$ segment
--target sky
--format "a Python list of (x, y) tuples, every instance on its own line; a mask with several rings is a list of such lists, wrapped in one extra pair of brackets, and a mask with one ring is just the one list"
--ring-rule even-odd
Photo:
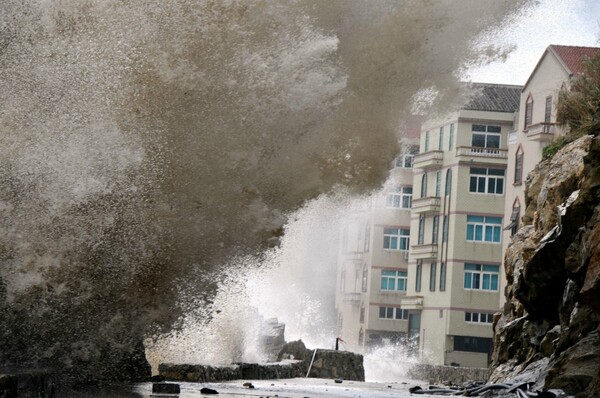
[(485, 44), (513, 45), (517, 47), (510, 54), (505, 62), (497, 62), (470, 71), (468, 79), (475, 82), (482, 82), (520, 85), (524, 84), (548, 45), (552, 44), (584, 46), (600, 46), (600, 2), (596, 0), (542, 0), (530, 10), (518, 17), (499, 32), (486, 40)]

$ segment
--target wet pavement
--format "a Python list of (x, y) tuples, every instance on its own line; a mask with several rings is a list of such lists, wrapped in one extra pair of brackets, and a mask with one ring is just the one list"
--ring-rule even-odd
[[(200, 393), (201, 388), (210, 388), (216, 390), (221, 398), (249, 397), (264, 398), (317, 398), (324, 397), (361, 398), (365, 397), (374, 398), (399, 398), (415, 396), (410, 394), (408, 390), (411, 386), (419, 385), (426, 386), (424, 382), (407, 380), (402, 382), (385, 383), (377, 382), (344, 381), (337, 383), (332, 379), (296, 378), (294, 379), (268, 380), (242, 380), (213, 383), (179, 383), (181, 390), (178, 398), (207, 397), (211, 396)], [(135, 385), (134, 390), (138, 397), (175, 397), (175, 395), (157, 394), (152, 394), (152, 382)], [(248, 382), (252, 383), (253, 389), (243, 385)], [(428, 395), (417, 395), (423, 397)]]

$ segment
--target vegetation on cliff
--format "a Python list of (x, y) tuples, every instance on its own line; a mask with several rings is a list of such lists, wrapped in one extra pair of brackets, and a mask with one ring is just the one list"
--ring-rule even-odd
[(562, 90), (559, 94), (559, 99), (557, 105), (557, 123), (562, 126), (568, 128), (568, 134), (559, 138), (543, 148), (543, 158), (547, 159), (555, 155), (557, 151), (569, 143), (582, 136), (587, 135), (597, 135), (600, 130), (600, 57), (596, 57), (584, 61), (585, 74), (577, 77), (572, 82), (570, 90)]

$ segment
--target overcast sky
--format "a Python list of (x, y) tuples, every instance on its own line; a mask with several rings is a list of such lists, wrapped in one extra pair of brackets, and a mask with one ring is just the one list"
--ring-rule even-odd
[(485, 82), (523, 85), (527, 79), (547, 46), (551, 44), (586, 46), (600, 46), (600, 0), (541, 0), (538, 5), (519, 17), (512, 23), (500, 32), (491, 42), (507, 45), (515, 45), (516, 49), (512, 52), (504, 63), (496, 63), (471, 71), (469, 79), (476, 82)]

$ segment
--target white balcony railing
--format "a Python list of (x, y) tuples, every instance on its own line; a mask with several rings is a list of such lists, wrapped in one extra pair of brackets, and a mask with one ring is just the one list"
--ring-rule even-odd
[(426, 197), (424, 198), (413, 199), (411, 208), (413, 212), (418, 213), (424, 213), (439, 212), (441, 204), (441, 197)]
[(346, 292), (345, 294), (344, 292), (343, 300), (344, 302), (349, 303), (356, 304), (360, 302), (361, 297), (361, 293), (350, 292)]
[(420, 245), (415, 245), (411, 246), (410, 254), (411, 258), (416, 259), (433, 259), (437, 258), (438, 254), (438, 244), (422, 244)]
[(443, 161), (443, 157), (444, 153), (440, 150), (436, 150), (434, 151), (430, 151), (416, 155), (415, 156), (413, 162), (413, 168), (419, 169), (420, 168), (425, 168), (436, 167), (441, 165)]
[(525, 131), (527, 135), (528, 139), (535, 141), (548, 141), (552, 140), (556, 131), (556, 123), (538, 123), (528, 127)]
[(466, 147), (458, 147), (456, 154), (458, 156), (472, 156), (490, 158), (506, 159), (508, 153), (507, 149), (496, 148), (476, 147)]
[(400, 299), (401, 301), (401, 307), (407, 309), (422, 309), (423, 305), (423, 297), (421, 296), (405, 296)]

